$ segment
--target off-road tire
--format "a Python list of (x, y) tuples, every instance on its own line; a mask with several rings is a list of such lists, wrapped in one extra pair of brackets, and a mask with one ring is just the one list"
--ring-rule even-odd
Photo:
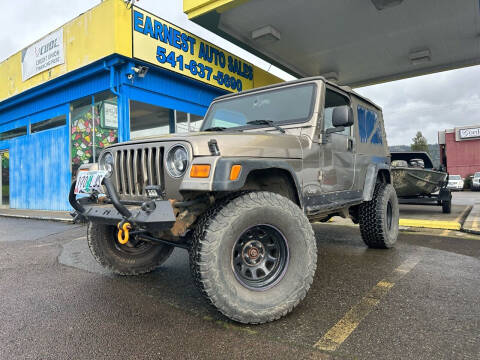
[[(316, 241), (311, 225), (301, 209), (290, 200), (277, 194), (268, 192), (247, 192), (223, 201), (214, 206), (202, 216), (197, 225), (193, 235), (192, 247), (190, 251), (190, 266), (194, 282), (206, 299), (228, 318), (243, 323), (259, 324), (275, 320), (289, 313), (305, 296), (311, 285), (316, 268), (317, 256)], [(261, 291), (248, 288), (237, 279), (233, 265), (233, 247), (246, 229), (260, 224), (267, 224), (279, 230), (288, 244), (289, 254), (288, 264), (283, 276), (276, 284)]]
[(137, 254), (121, 251), (116, 239), (116, 230), (114, 226), (89, 222), (87, 229), (87, 240), (89, 248), (96, 261), (109, 271), (119, 275), (139, 275), (151, 272), (157, 268), (166, 261), (173, 251), (174, 247), (163, 245), (152, 245)]
[(442, 213), (449, 214), (451, 213), (451, 199), (449, 200), (442, 200), (441, 204), (442, 206)]
[[(392, 184), (377, 183), (374, 192), (372, 200), (361, 204), (359, 210), (359, 225), (362, 238), (365, 244), (371, 248), (389, 248), (393, 247), (397, 239), (399, 228), (399, 209), (397, 196)], [(389, 206), (390, 203), (391, 218), (387, 210)]]

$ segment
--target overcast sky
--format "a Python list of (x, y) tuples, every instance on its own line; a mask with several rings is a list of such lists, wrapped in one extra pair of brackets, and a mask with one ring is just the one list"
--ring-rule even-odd
[[(422, 131), (429, 143), (436, 143), (438, 130), (464, 125), (480, 124), (480, 83), (480, 68), (478, 66), (356, 89), (359, 93), (368, 97), (383, 108), (389, 145), (410, 144), (412, 138), (418, 130)], [(0, 61), (27, 46), (100, 2), (99, 0), (22, 0), (20, 1), (4, 1), (0, 15)], [(201, 37), (285, 79), (291, 78), (285, 73), (234, 45), (229, 44), (220, 38), (188, 20), (182, 10), (182, 0), (167, 1), (163, 0), (140, 0), (137, 4), (141, 7), (152, 12)]]

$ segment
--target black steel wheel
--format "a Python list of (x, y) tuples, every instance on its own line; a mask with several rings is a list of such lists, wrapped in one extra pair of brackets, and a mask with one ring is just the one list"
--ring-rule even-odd
[(159, 245), (139, 240), (134, 236), (125, 244), (120, 244), (117, 239), (118, 229), (114, 226), (89, 222), (87, 230), (87, 238), (89, 249), (96, 260), (105, 268), (114, 273), (121, 275), (138, 275), (147, 273), (153, 271), (166, 261), (173, 251), (173, 247), (166, 245)]
[(288, 199), (278, 194), (267, 192), (250, 192), (241, 194), (217, 204), (201, 217), (194, 232), (192, 246), (190, 253), (190, 267), (194, 281), (207, 300), (226, 316), (236, 321), (255, 324), (273, 321), (289, 313), (305, 296), (313, 280), (317, 259), (316, 242), (311, 225), (300, 207)]
[(250, 289), (260, 291), (265, 290), (273, 286), (282, 279), (288, 266), (289, 254), (288, 245), (284, 236), (276, 227), (266, 224), (261, 224), (250, 227), (244, 231), (236, 242), (233, 248), (232, 259), (232, 265), (236, 278), (241, 284)]

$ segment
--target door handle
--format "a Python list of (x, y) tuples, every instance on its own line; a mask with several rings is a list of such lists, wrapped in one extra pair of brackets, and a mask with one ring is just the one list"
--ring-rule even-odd
[(348, 139), (348, 151), (353, 151), (354, 141), (353, 139)]

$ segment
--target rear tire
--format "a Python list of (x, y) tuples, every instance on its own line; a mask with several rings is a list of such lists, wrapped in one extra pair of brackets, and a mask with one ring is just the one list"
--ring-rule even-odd
[(392, 184), (377, 183), (374, 192), (372, 200), (362, 203), (359, 210), (359, 221), (361, 236), (366, 245), (371, 248), (389, 248), (393, 247), (398, 237), (399, 225), (399, 209), (397, 196)]
[(303, 211), (290, 200), (277, 194), (268, 192), (251, 192), (241, 194), (234, 198), (217, 205), (206, 213), (200, 220), (194, 234), (192, 247), (190, 254), (191, 272), (196, 284), (206, 299), (228, 318), (243, 323), (257, 324), (276, 320), (290, 312), (306, 296), (314, 277), (317, 258), (316, 242), (313, 230)]
[(103, 267), (116, 274), (121, 275), (141, 275), (153, 271), (166, 261), (173, 251), (174, 247), (166, 245), (160, 245), (144, 242), (140, 242), (136, 247), (128, 243), (124, 245), (119, 244), (117, 240), (117, 230), (115, 226), (108, 225), (89, 222), (87, 230), (87, 235), (88, 245), (93, 256)]

